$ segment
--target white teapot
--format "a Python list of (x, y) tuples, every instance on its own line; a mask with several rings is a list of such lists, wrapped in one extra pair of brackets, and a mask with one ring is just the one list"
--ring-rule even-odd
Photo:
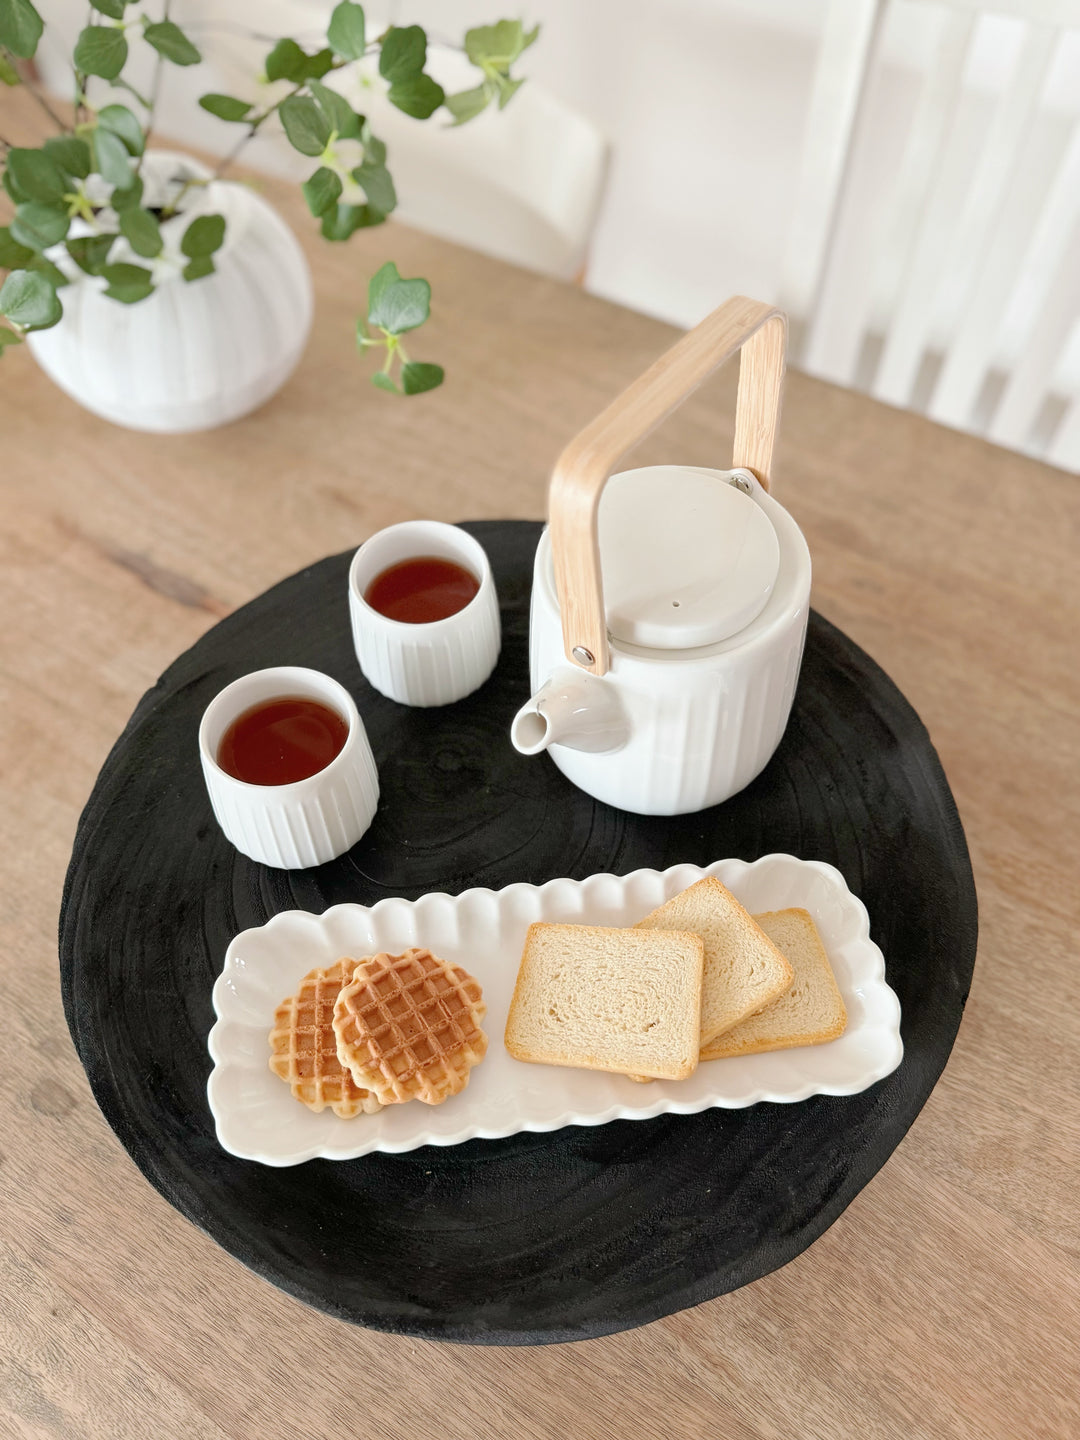
[[(524, 755), (548, 750), (557, 766), (579, 789), (620, 809), (657, 816), (690, 813), (721, 802), (744, 788), (766, 765), (780, 742), (792, 705), (807, 628), (811, 575), (809, 551), (799, 527), (768, 491), (783, 376), (786, 320), (780, 310), (735, 296), (686, 335), (586, 428), (559, 457), (550, 485), (550, 524), (541, 537), (535, 560), (530, 627), (530, 665), (533, 696), (512, 721), (511, 742)], [(719, 365), (741, 350), (732, 471), (662, 465), (611, 475), (616, 463)]]

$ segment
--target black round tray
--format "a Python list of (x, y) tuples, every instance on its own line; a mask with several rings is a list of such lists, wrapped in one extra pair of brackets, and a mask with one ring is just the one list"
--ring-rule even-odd
[[(890, 1156), (925, 1102), (950, 1053), (972, 977), (977, 929), (975, 893), (962, 827), (937, 757), (917, 716), (883, 672), (835, 627), (813, 614), (793, 713), (778, 754), (750, 788), (718, 808), (679, 818), (639, 818), (595, 802), (568, 784), (547, 757), (521, 758), (508, 743), (509, 720), (528, 694), (527, 635), (532, 562), (540, 525), (511, 521), (468, 524), (490, 556), (502, 605), (504, 645), (497, 671), (477, 694), (449, 708), (414, 711), (383, 699), (363, 681), (352, 650), (346, 601), (349, 554), (331, 557), (279, 584), (214, 627), (146, 693), (105, 764), (79, 824), (59, 922), (61, 975), (67, 1021), (99, 1106), (143, 1173), (171, 1203), (245, 1264), (298, 1298), (351, 1322), (432, 1338), (480, 1343), (542, 1343), (590, 1337), (634, 1326), (733, 1290), (790, 1261), (823, 1232)], [(236, 1159), (218, 1147), (206, 1098), (212, 987), (231, 936), (290, 906), (320, 912), (334, 903), (528, 882), (775, 852), (831, 861), (865, 903), (903, 1013), (904, 1060), (898, 1071), (861, 1094), (608, 1125), (278, 1169)], [(274, 871), (240, 857), (217, 831), (201, 779), (196, 739), (200, 714), (218, 690), (243, 672), (278, 664), (305, 664), (333, 674), (355, 694), (379, 764), (382, 802), (371, 830), (346, 857), (309, 872)]]

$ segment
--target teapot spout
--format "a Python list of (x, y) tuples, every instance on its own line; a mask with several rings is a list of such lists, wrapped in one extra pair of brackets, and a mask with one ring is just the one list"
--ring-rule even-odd
[(620, 749), (629, 737), (628, 723), (613, 687), (602, 679), (566, 668), (557, 671), (518, 712), (511, 725), (511, 742), (524, 756), (537, 754), (556, 744), (581, 751), (598, 753)]

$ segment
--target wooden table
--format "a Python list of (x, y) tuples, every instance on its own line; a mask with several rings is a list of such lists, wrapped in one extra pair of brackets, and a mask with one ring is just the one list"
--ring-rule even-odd
[[(402, 518), (540, 517), (549, 467), (564, 441), (672, 340), (671, 329), (569, 288), (393, 226), (332, 249), (316, 239), (297, 193), (266, 185), (305, 240), (317, 280), (316, 330), (297, 375), (263, 412), (213, 434), (160, 439), (110, 428), (58, 393), (23, 352), (2, 361), (3, 804), (6, 823), (2, 1000), (10, 1047), (1, 1071), (0, 1435), (98, 1440), (212, 1440), (251, 1436), (449, 1437), (791, 1440), (1068, 1437), (1080, 1434), (1075, 1352), (1080, 1336), (1080, 1254), (1075, 1175), (1080, 1152), (1079, 788), (1077, 644), (1080, 480), (795, 373), (789, 377), (776, 486), (808, 537), (815, 563), (814, 603), (883, 665), (921, 713), (939, 750), (967, 829), (980, 897), (982, 938), (972, 997), (945, 1077), (899, 1151), (824, 1237), (796, 1262), (748, 1288), (639, 1330), (575, 1345), (523, 1350), (442, 1346), (354, 1329), (301, 1306), (249, 1272), (174, 1212), (142, 1178), (96, 1109), (61, 1016), (55, 945), (58, 902), (77, 817), (106, 753), (144, 689), (211, 624), (284, 575)], [(416, 352), (447, 364), (444, 389), (399, 403), (371, 388), (350, 333), (368, 275), (387, 257), (433, 282), (436, 315)], [(725, 465), (731, 449), (733, 374), (724, 374), (639, 451), (642, 458)]]

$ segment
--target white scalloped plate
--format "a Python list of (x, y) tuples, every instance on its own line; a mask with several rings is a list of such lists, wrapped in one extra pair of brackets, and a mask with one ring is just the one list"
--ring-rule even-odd
[[(217, 1019), (208, 1039), (214, 1066), (208, 1082), (208, 1097), (222, 1147), (238, 1157), (282, 1167), (315, 1158), (350, 1159), (373, 1151), (404, 1152), (426, 1144), (444, 1145), (623, 1119), (645, 1119), (665, 1112), (694, 1113), (710, 1107), (740, 1108), (762, 1101), (795, 1102), (816, 1094), (854, 1094), (891, 1073), (902, 1061), (899, 1002), (884, 978), (883, 956), (870, 937), (866, 910), (833, 866), (775, 853), (748, 864), (731, 858), (703, 868), (683, 864), (661, 872), (642, 869), (623, 877), (600, 873), (582, 881), (558, 878), (539, 887), (517, 883), (497, 892), (475, 888), (455, 897), (435, 892), (413, 902), (391, 897), (372, 907), (341, 904), (318, 916), (302, 911), (286, 911), (233, 938), (212, 994)], [(527, 926), (538, 920), (627, 926), (705, 875), (716, 875), (752, 913), (801, 905), (814, 916), (849, 1013), (846, 1034), (829, 1044), (702, 1063), (689, 1080), (641, 1085), (619, 1075), (517, 1062), (507, 1052), (501, 1040)], [(276, 1007), (308, 971), (346, 956), (398, 951), (419, 944), (468, 969), (481, 983), (487, 1005), (488, 1052), (465, 1091), (436, 1108), (412, 1102), (349, 1120), (303, 1107), (268, 1067), (268, 1036)]]

